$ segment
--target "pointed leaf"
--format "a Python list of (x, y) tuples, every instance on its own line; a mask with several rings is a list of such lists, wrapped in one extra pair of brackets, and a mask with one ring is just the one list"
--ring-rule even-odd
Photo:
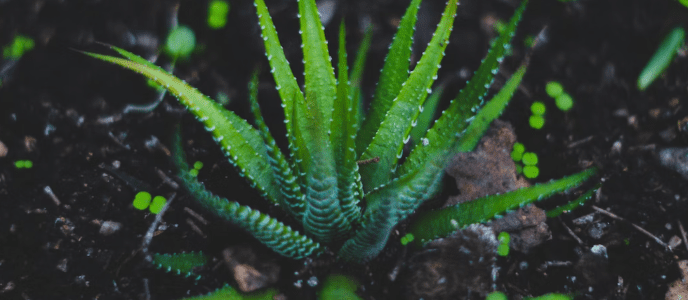
[(319, 115), (322, 119), (317, 121), (319, 125), (329, 129), (329, 125), (331, 121), (333, 102), (336, 96), (336, 86), (333, 68), (331, 62), (324, 33), (324, 27), (321, 23), (320, 17), (314, 0), (298, 0), (300, 26), (300, 30), (303, 46), (306, 97), (312, 97), (316, 107), (321, 111)]
[(398, 30), (394, 37), (381, 72), (380, 77), (370, 109), (364, 120), (357, 138), (357, 152), (359, 155), (368, 147), (390, 107), (392, 106), (392, 102), (399, 93), (403, 84), (408, 78), (410, 62), (411, 50), (413, 42), (413, 36), (417, 19), (417, 15), (421, 0), (413, 0), (407, 9), (401, 20)]
[(346, 34), (343, 19), (340, 26), (338, 66), (338, 83), (337, 96), (334, 107), (331, 133), (331, 137), (337, 169), (338, 195), (342, 212), (350, 223), (356, 223), (360, 221), (360, 209), (357, 205), (362, 196), (357, 188), (360, 184), (354, 144), (357, 126), (356, 121), (356, 113), (349, 91), (348, 71), (345, 38)]
[(258, 72), (255, 71), (249, 84), (249, 100), (254, 117), (256, 126), (259, 130), (267, 149), (267, 153), (276, 178), (278, 181), (283, 198), (283, 207), (294, 216), (297, 220), (301, 220), (305, 207), (305, 199), (300, 187), (297, 179), (284, 156), (276, 143), (263, 119), (257, 99), (258, 87)]
[[(255, 0), (254, 5), (256, 6), (259, 23), (261, 27), (261, 36), (264, 41), (266, 52), (266, 56), (269, 62), (279, 95), (282, 100), (282, 105), (284, 109), (285, 119), (286, 124), (292, 119), (293, 102), (298, 101), (303, 101), (304, 97), (292, 72), (289, 63), (286, 58), (282, 47), (280, 43), (273, 23), (266, 6), (263, 0)], [(292, 135), (292, 129), (289, 123), (286, 127), (288, 135)], [(292, 147), (290, 142), (290, 148)]]
[(436, 32), (419, 62), (402, 88), (399, 94), (393, 101), (391, 108), (386, 114), (370, 144), (359, 159), (380, 158), (379, 162), (372, 164), (367, 164), (360, 167), (364, 190), (369, 191), (387, 182), (392, 176), (402, 152), (403, 147), (410, 137), (409, 135), (426, 97), (434, 80), (446, 47), (453, 24), (456, 10), (456, 0), (450, 0), (437, 27)]
[[(361, 83), (362, 76), (365, 66), (367, 56), (371, 43), (373, 32), (373, 28), (371, 24), (366, 30), (364, 38), (359, 46), (354, 62), (353, 68), (350, 74), (350, 89), (349, 94), (353, 101), (353, 106), (356, 111), (356, 121), (357, 129), (361, 124), (364, 116), (364, 112), (362, 100)], [(360, 154), (358, 151), (356, 155)]]
[(483, 98), (491, 84), (504, 55), (505, 49), (510, 48), (510, 42), (528, 2), (524, 0), (515, 12), (506, 28), (492, 46), (487, 55), (470, 81), (459, 93), (456, 99), (452, 100), (449, 106), (442, 114), (425, 136), (427, 145), (423, 147), (415, 147), (402, 166), (399, 174), (402, 175), (421, 165), (424, 160), (435, 155), (434, 153), (448, 147), (454, 145), (482, 104)]
[(433, 92), (423, 105), (423, 109), (418, 118), (416, 126), (412, 128), (411, 133), (411, 139), (414, 145), (422, 144), (422, 139), (425, 135), (431, 124), (434, 119), (434, 116), (438, 105), (443, 93), (444, 89), (444, 84), (440, 84), (437, 88), (433, 89)]
[(558, 180), (536, 185), (499, 195), (491, 195), (438, 210), (430, 211), (421, 213), (419, 217), (411, 226), (409, 232), (413, 234), (419, 245), (437, 238), (445, 236), (470, 224), (484, 222), (511, 209), (544, 199), (556, 193), (576, 187), (595, 174), (598, 169), (593, 168), (568, 176)]
[[(207, 130), (213, 134), (215, 141), (219, 144), (231, 163), (239, 169), (241, 175), (246, 177), (252, 185), (262, 192), (270, 200), (274, 203), (279, 203), (282, 196), (268, 161), (266, 148), (258, 132), (247, 122), (176, 77), (157, 67), (152, 67), (129, 60), (110, 56), (90, 53), (85, 54), (123, 67), (140, 73), (168, 90), (177, 97), (179, 101), (205, 125)], [(126, 51), (122, 49), (112, 47), (121, 53)], [(132, 56), (135, 54), (127, 53)]]
[(528, 66), (524, 64), (512, 75), (502, 88), (477, 114), (460, 139), (458, 145), (455, 149), (460, 152), (469, 152), (473, 150), (493, 120), (499, 117), (513, 96), (521, 82)]

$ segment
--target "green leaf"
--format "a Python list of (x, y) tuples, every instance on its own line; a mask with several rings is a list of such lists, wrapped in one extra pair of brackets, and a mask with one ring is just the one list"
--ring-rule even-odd
[(421, 165), (423, 161), (436, 155), (436, 152), (454, 145), (473, 117), (478, 111), (483, 102), (483, 98), (491, 84), (504, 55), (505, 49), (510, 48), (510, 42), (528, 2), (527, 0), (522, 2), (515, 12), (505, 30), (493, 44), (486, 57), (474, 75), (464, 88), (460, 91), (456, 99), (452, 100), (449, 106), (426, 134), (427, 145), (420, 147), (415, 147), (402, 166), (399, 174), (402, 175)]
[(411, 51), (417, 15), (421, 0), (413, 0), (407, 9), (400, 22), (398, 30), (394, 37), (381, 72), (380, 77), (371, 106), (364, 120), (358, 135), (356, 142), (357, 154), (362, 154), (371, 142), (387, 113), (390, 109), (395, 98), (401, 90), (403, 83), (409, 78), (409, 71)]
[(415, 172), (407, 174), (367, 194), (366, 198), (369, 204), (363, 219), (369, 221), (364, 223), (361, 228), (353, 238), (346, 242), (340, 251), (340, 256), (347, 260), (362, 263), (376, 257), (386, 244), (395, 225), (417, 209), (423, 200), (430, 198), (441, 182), (448, 155), (446, 154), (427, 161), (422, 168), (417, 168)]
[(302, 219), (305, 208), (305, 199), (297, 179), (284, 156), (276, 143), (263, 119), (257, 99), (258, 87), (258, 72), (256, 69), (249, 84), (249, 100), (253, 114), (255, 119), (255, 123), (259, 130), (267, 149), (269, 160), (283, 196), (281, 205), (298, 220)]
[(446, 236), (453, 232), (470, 224), (483, 222), (511, 209), (544, 199), (552, 195), (578, 186), (597, 172), (597, 168), (591, 168), (576, 174), (571, 175), (558, 180), (536, 185), (499, 195), (491, 195), (438, 210), (423, 212), (411, 226), (409, 232), (413, 234), (416, 238), (417, 245), (421, 245), (434, 239)]
[(500, 116), (520, 84), (528, 66), (523, 64), (511, 77), (505, 84), (501, 90), (480, 110), (459, 140), (458, 146), (454, 148), (460, 152), (469, 152), (473, 150), (490, 125), (493, 120)]
[(322, 253), (324, 249), (318, 243), (279, 221), (267, 215), (260, 212), (213, 194), (204, 187), (196, 178), (190, 174), (188, 165), (181, 144), (181, 137), (179, 131), (174, 136), (172, 145), (173, 161), (179, 171), (178, 176), (181, 180), (183, 185), (198, 202), (205, 208), (228, 221), (232, 222), (250, 233), (262, 243), (281, 255), (297, 259), (304, 258), (310, 255)]
[(557, 217), (563, 213), (571, 211), (580, 206), (586, 201), (592, 198), (592, 195), (601, 187), (601, 183), (589, 190), (576, 199), (564, 205), (557, 207), (556, 208), (546, 212), (547, 217), (550, 218)]
[(450, 35), (457, 7), (456, 0), (450, 0), (437, 27), (436, 31), (424, 54), (406, 82), (403, 83), (399, 95), (395, 97), (389, 110), (386, 114), (370, 144), (360, 157), (362, 159), (380, 158), (379, 163), (367, 164), (360, 167), (364, 190), (369, 191), (387, 182), (392, 176), (398, 160), (401, 156), (404, 145), (410, 137), (410, 131), (416, 120), (425, 99), (435, 78)]
[(226, 284), (225, 286), (212, 292), (205, 295), (198, 296), (187, 298), (182, 299), (185, 300), (271, 300), (276, 299), (279, 293), (276, 289), (269, 289), (248, 294), (241, 293), (231, 286)]
[[(142, 64), (135, 61), (104, 55), (84, 52), (88, 55), (140, 73), (170, 91), (197, 119), (205, 124), (207, 130), (213, 134), (215, 141), (219, 144), (231, 163), (240, 170), (240, 175), (245, 176), (253, 186), (259, 190), (274, 203), (279, 203), (282, 196), (275, 177), (271, 169), (265, 145), (259, 133), (246, 121), (201, 93), (178, 78), (157, 67), (151, 67), (147, 64)], [(126, 51), (112, 46), (119, 54)], [(135, 56), (131, 52), (126, 57)], [(137, 61), (144, 60), (140, 57)]]
[(433, 92), (423, 105), (423, 110), (420, 114), (418, 118), (417, 125), (411, 129), (411, 139), (414, 145), (417, 146), (424, 143), (421, 139), (425, 136), (427, 131), (430, 127), (432, 122), (440, 100), (444, 90), (444, 84), (440, 84), (437, 88), (433, 89)]
[(677, 26), (666, 36), (646, 66), (639, 75), (637, 83), (638, 89), (642, 91), (646, 89), (654, 80), (662, 74), (672, 61), (678, 49), (683, 46), (685, 38), (685, 31), (682, 27)]
[(324, 27), (321, 23), (317, 7), (314, 0), (298, 0), (300, 28), (305, 66), (304, 64), (306, 98), (313, 98), (316, 107), (320, 110), (320, 114), (315, 114), (322, 119), (317, 120), (319, 125), (329, 129), (332, 116), (332, 112), (333, 102), (336, 96), (336, 86), (333, 68), (331, 62), (324, 33)]
[(349, 94), (353, 101), (353, 106), (356, 110), (356, 121), (357, 127), (361, 125), (364, 114), (362, 99), (363, 98), (361, 90), (361, 80), (364, 69), (367, 56), (371, 43), (373, 33), (373, 29), (372, 25), (369, 25), (365, 32), (364, 38), (359, 46), (354, 62), (353, 68), (350, 75), (350, 89)]
[(362, 197), (362, 191), (359, 190), (360, 182), (360, 176), (358, 172), (358, 166), (356, 162), (355, 144), (355, 137), (357, 129), (356, 112), (352, 99), (349, 95), (349, 88), (347, 59), (345, 39), (346, 34), (343, 19), (340, 25), (339, 45), (337, 97), (334, 104), (332, 127), (330, 137), (331, 137), (337, 169), (338, 195), (342, 212), (350, 223), (356, 223), (360, 221), (360, 209), (357, 204)]
[(188, 253), (161, 254), (157, 253), (153, 254), (153, 263), (157, 268), (167, 270), (165, 271), (175, 273), (178, 275), (183, 275), (188, 277), (193, 275), (193, 269), (205, 265), (209, 260), (208, 256), (198, 252), (192, 252)]
[(338, 274), (329, 274), (324, 281), (321, 289), (318, 294), (318, 300), (363, 300), (355, 293), (359, 284), (355, 278), (349, 276)]
[[(288, 122), (294, 118), (291, 115), (293, 111), (293, 102), (298, 101), (303, 101), (304, 97), (292, 72), (289, 63), (286, 58), (282, 47), (280, 44), (274, 25), (263, 0), (255, 0), (255, 4), (261, 28), (261, 37), (263, 38), (266, 51), (266, 56), (271, 67), (271, 72), (276, 83), (276, 88), (282, 100), (282, 105), (284, 109), (285, 121), (288, 135), (292, 135), (292, 126)], [(294, 147), (290, 141), (290, 150)]]
[(217, 196), (207, 191), (203, 185), (187, 172), (182, 171), (179, 176), (190, 193), (207, 209), (247, 231), (262, 243), (281, 255), (297, 259), (304, 258), (313, 254), (320, 254), (323, 250), (320, 244), (292, 229), (283, 223), (269, 216), (251, 208)]

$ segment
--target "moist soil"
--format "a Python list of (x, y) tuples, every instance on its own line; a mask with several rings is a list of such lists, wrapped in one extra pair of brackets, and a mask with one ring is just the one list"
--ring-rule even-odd
[[(195, 29), (198, 47), (189, 59), (177, 61), (174, 73), (214, 99), (223, 94), (229, 97), (228, 108), (250, 120), (246, 86), (253, 68), (261, 69), (259, 97), (266, 119), (280, 145), (285, 146), (282, 113), (265, 58), (254, 8), (250, 1), (232, 1), (226, 28), (211, 31), (205, 24), (207, 1), (91, 1), (0, 0), (0, 45), (8, 45), (17, 33), (34, 38), (36, 47), (18, 60), (3, 59), (0, 69), (0, 140), (3, 145), (0, 160), (0, 299), (175, 299), (207, 293), (227, 283), (237, 285), (231, 270), (223, 262), (223, 249), (246, 249), (255, 254), (252, 265), (267, 264), (280, 267), (276, 282), (269, 284), (289, 299), (313, 299), (327, 273), (349, 273), (360, 280), (359, 293), (364, 299), (394, 299), (403, 294), (410, 298), (439, 299), (482, 299), (475, 288), (459, 296), (439, 289), (486, 276), (468, 267), (453, 268), (455, 275), (421, 291), (412, 289), (414, 273), (428, 251), (402, 247), (398, 242), (407, 224), (402, 224), (380, 256), (362, 267), (339, 263), (332, 255), (296, 261), (280, 257), (237, 228), (204, 210), (174, 184), (175, 172), (169, 158), (170, 136), (176, 124), (182, 123), (185, 149), (190, 161), (204, 161), (199, 177), (213, 192), (251, 206), (284, 220), (286, 216), (266, 203), (233, 169), (205, 130), (169, 95), (151, 112), (122, 114), (125, 105), (152, 103), (158, 94), (137, 74), (88, 57), (75, 50), (114, 54), (99, 42), (122, 47), (150, 59), (156, 58), (168, 32), (177, 22)], [(688, 26), (688, 9), (673, 0), (583, 1), (531, 0), (512, 46), (512, 55), (506, 58), (493, 86), (493, 93), (528, 55), (530, 64), (522, 85), (501, 118), (514, 126), (517, 140), (539, 156), (540, 175), (530, 183), (543, 182), (596, 166), (600, 174), (583, 188), (537, 204), (546, 209), (568, 202), (598, 182), (603, 186), (585, 206), (545, 222), (550, 233), (539, 245), (497, 258), (498, 278), (488, 289), (504, 291), (513, 299), (555, 292), (576, 294), (579, 299), (663, 299), (670, 283), (680, 278), (678, 263), (688, 255), (682, 227), (688, 225), (688, 188), (682, 175), (661, 165), (657, 153), (667, 147), (687, 147), (688, 135), (677, 123), (688, 115), (688, 61), (684, 50), (646, 91), (637, 90), (636, 78), (665, 35), (678, 25)], [(462, 87), (483, 58), (495, 33), (491, 23), (511, 17), (517, 1), (462, 1), (437, 83), (445, 83), (444, 106)], [(350, 61), (368, 23), (374, 25), (374, 35), (363, 81), (364, 98), (370, 96), (390, 40), (409, 1), (376, 0), (342, 1), (324, 1), (337, 7), (325, 31), (330, 40), (335, 42), (338, 20), (345, 16)], [(202, 251), (213, 258), (211, 265), (199, 271), (200, 279), (185, 278), (157, 270), (143, 259), (141, 241), (156, 216), (133, 208), (131, 202), (140, 189), (172, 199), (149, 249), (154, 252)], [(289, 61), (301, 61), (296, 1), (267, 1)], [(421, 8), (414, 48), (414, 62), (431, 37), (445, 1), (426, 1)], [(570, 112), (559, 111), (544, 90), (549, 80), (559, 81), (576, 102)], [(529, 128), (530, 104), (542, 100), (547, 106), (545, 126), (539, 130)], [(445, 191), (423, 210), (441, 206), (447, 198), (461, 193), (448, 179)], [(446, 267), (461, 247), (451, 248), (434, 263)], [(535, 49), (524, 47), (524, 39), (541, 34)], [(32, 160), (32, 169), (14, 167), (17, 160)], [(658, 242), (669, 243), (672, 239), (681, 243), (669, 249)], [(302, 65), (293, 64), (294, 74), (302, 74)], [(160, 55), (158, 64), (169, 64), (169, 59)], [(597, 208), (613, 213), (617, 218), (598, 212)], [(200, 213), (206, 224), (188, 212)], [(477, 245), (469, 250), (486, 251)]]

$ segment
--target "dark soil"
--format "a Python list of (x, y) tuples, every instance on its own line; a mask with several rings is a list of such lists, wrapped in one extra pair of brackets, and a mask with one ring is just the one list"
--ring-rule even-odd
[[(282, 115), (266, 63), (252, 1), (233, 1), (228, 24), (223, 30), (211, 31), (205, 25), (207, 1), (91, 1), (0, 0), (0, 45), (8, 45), (16, 33), (31, 36), (37, 45), (15, 64), (5, 59), (0, 66), (0, 140), (9, 150), (0, 160), (0, 299), (175, 299), (208, 292), (234, 280), (230, 271), (221, 261), (223, 249), (238, 245), (250, 247), (261, 261), (281, 266), (280, 279), (274, 285), (290, 299), (312, 299), (318, 287), (306, 284), (313, 275), (322, 282), (326, 274), (344, 270), (362, 281), (361, 295), (368, 299), (393, 299), (399, 296), (418, 257), (393, 239), (380, 257), (365, 266), (343, 266), (330, 257), (294, 261), (279, 257), (244, 233), (199, 207), (186, 193), (165, 182), (175, 174), (166, 152), (172, 127), (182, 121), (188, 158), (206, 163), (199, 176), (215, 192), (283, 218), (279, 212), (267, 206), (232, 169), (210, 137), (171, 96), (151, 113), (121, 115), (125, 105), (151, 103), (157, 96), (139, 75), (85, 56), (71, 49), (112, 53), (97, 42), (117, 45), (148, 58), (155, 54), (175, 20), (194, 28), (200, 48), (189, 60), (177, 63), (175, 74), (214, 98), (220, 91), (230, 96), (229, 108), (247, 119), (246, 85), (253, 67), (262, 67), (260, 98), (266, 118), (283, 145)], [(680, 278), (677, 262), (687, 257), (685, 242), (670, 251), (631, 225), (641, 227), (664, 242), (681, 235), (679, 223), (688, 226), (688, 189), (684, 177), (660, 165), (655, 154), (664, 147), (686, 147), (688, 135), (676, 125), (688, 114), (688, 59), (681, 53), (663, 76), (644, 92), (637, 91), (636, 78), (663, 38), (676, 25), (688, 26), (688, 9), (674, 0), (580, 1), (531, 0), (514, 43), (513, 55), (506, 60), (494, 86), (499, 87), (525, 57), (524, 37), (545, 33), (531, 57), (529, 68), (520, 90), (502, 117), (515, 127), (518, 140), (540, 157), (538, 182), (573, 174), (593, 165), (599, 167), (602, 187), (591, 202), (569, 214), (546, 220), (552, 237), (527, 253), (516, 251), (498, 259), (499, 273), (496, 288), (516, 299), (553, 292), (576, 293), (580, 299), (664, 299), (668, 284)], [(446, 100), (456, 93), (480, 63), (495, 32), (487, 24), (491, 18), (509, 19), (517, 2), (463, 0), (439, 78), (447, 82)], [(360, 23), (373, 22), (375, 33), (364, 80), (366, 95), (370, 95), (396, 23), (410, 1), (370, 0), (341, 2), (333, 21), (346, 14), (350, 59), (363, 35)], [(133, 209), (131, 202), (139, 188), (174, 199), (150, 248), (156, 252), (202, 251), (215, 258), (198, 282), (162, 272), (144, 262), (138, 248), (155, 215)], [(290, 62), (301, 61), (295, 0), (267, 2)], [(426, 45), (445, 2), (427, 0), (421, 9), (416, 44)], [(559, 80), (576, 101), (572, 110), (563, 114), (543, 91), (548, 80)], [(538, 131), (527, 126), (532, 101), (542, 100), (547, 104), (546, 126)], [(109, 236), (99, 232), (104, 221), (120, 222), (121, 228)], [(541, 203), (548, 209), (575, 198), (577, 192)], [(32, 169), (16, 169), (13, 162), (25, 159), (33, 161)], [(594, 245), (606, 246), (607, 257), (589, 254)], [(185, 211), (188, 207), (210, 221), (205, 226)], [(470, 279), (471, 269), (456, 269), (456, 280)], [(336, 20), (326, 30), (330, 40), (336, 40)], [(622, 217), (623, 221), (598, 213), (592, 205)], [(573, 222), (586, 214), (593, 218), (587, 223)], [(448, 189), (439, 202), (458, 192)], [(403, 270), (393, 281), (390, 276), (395, 268)], [(294, 64), (294, 74), (301, 74), (300, 64)]]

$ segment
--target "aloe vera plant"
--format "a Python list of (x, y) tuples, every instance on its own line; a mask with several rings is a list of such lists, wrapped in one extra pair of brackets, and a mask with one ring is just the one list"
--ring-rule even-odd
[[(516, 80), (509, 85), (509, 95), (493, 108), (481, 110), (485, 96), (526, 6), (527, 0), (521, 4), (471, 80), (429, 129), (431, 122), (422, 122), (424, 135), (403, 163), (399, 161), (435, 79), (451, 33), (458, 0), (449, 0), (432, 39), (414, 69), (409, 71), (412, 40), (420, 0), (413, 0), (402, 19), (381, 73), (375, 96), (365, 117), (359, 114), (360, 100), (358, 86), (350, 83), (361, 78), (349, 78), (343, 24), (340, 30), (336, 78), (323, 29), (314, 0), (299, 0), (298, 5), (304, 61), (305, 86), (300, 88), (286, 58), (264, 0), (254, 0), (267, 56), (284, 111), (289, 153), (285, 155), (276, 144), (260, 114), (257, 98), (257, 76), (251, 81), (249, 98), (255, 117), (254, 126), (171, 74), (135, 55), (117, 47), (111, 47), (124, 58), (92, 53), (88, 55), (140, 73), (169, 90), (210, 132), (229, 160), (247, 180), (271, 202), (287, 212), (303, 226), (301, 232), (263, 213), (213, 194), (205, 189), (189, 171), (179, 141), (175, 142), (180, 176), (188, 189), (202, 205), (223, 218), (237, 224), (279, 254), (297, 259), (322, 253), (327, 249), (335, 250), (343, 261), (366, 262), (377, 256), (386, 244), (394, 227), (439, 190), (446, 163), (457, 151), (471, 151), (491, 121), (501, 113), (525, 72), (525, 67), (518, 71)], [(494, 197), (493, 202), (481, 201), (485, 209), (472, 209), (472, 220), (486, 220), (506, 210), (536, 199), (511, 197)], [(580, 183), (594, 172), (586, 172), (573, 178), (567, 188)], [(361, 74), (356, 67), (351, 74)], [(543, 194), (562, 189), (548, 189)]]

